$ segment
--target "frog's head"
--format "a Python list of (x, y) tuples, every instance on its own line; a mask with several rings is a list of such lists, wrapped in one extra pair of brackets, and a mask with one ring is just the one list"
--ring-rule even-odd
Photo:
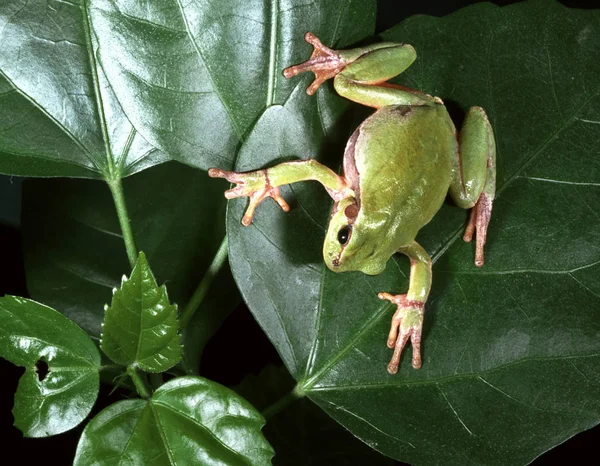
[(323, 255), (324, 261), (328, 268), (335, 272), (358, 271), (371, 275), (375, 275), (384, 271), (388, 257), (382, 255), (377, 247), (377, 240), (373, 238), (373, 229), (371, 225), (363, 225), (360, 220), (360, 209), (354, 197), (348, 197), (334, 204), (332, 210), (328, 229), (323, 248)]

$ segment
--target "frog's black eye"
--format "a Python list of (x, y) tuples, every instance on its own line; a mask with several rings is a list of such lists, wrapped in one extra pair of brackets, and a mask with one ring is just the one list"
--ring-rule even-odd
[(338, 235), (338, 240), (340, 244), (345, 245), (346, 245), (350, 237), (351, 233), (351, 228), (348, 226), (346, 226), (339, 230)]

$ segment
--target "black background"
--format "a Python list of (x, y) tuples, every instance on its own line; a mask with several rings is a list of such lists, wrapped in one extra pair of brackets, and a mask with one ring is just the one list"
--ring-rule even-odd
[[(257, 374), (265, 364), (283, 364), (270, 342), (255, 322), (246, 307), (242, 305), (230, 316), (214, 338), (210, 341), (203, 355), (203, 376), (229, 386), (237, 384), (249, 373)], [(0, 358), (0, 372), (3, 380), (0, 384), (0, 432), (4, 458), (0, 462), (4, 464), (8, 461), (27, 465), (44, 462), (56, 465), (67, 465), (72, 464), (78, 440), (85, 423), (66, 433), (54, 437), (39, 439), (24, 439), (19, 430), (12, 426), (13, 420), (11, 411), (18, 380), (25, 369), (16, 367)], [(452, 0), (409, 1), (403, 0), (378, 0), (376, 32), (380, 33), (411, 15), (420, 14), (443, 16), (478, 1)], [(3, 276), (0, 280), (0, 295), (7, 294), (27, 296), (24, 271), (18, 227), (3, 223), (0, 218), (0, 272)], [(578, 435), (538, 458), (533, 464), (537, 466), (565, 464), (598, 464), (598, 449), (595, 443), (600, 440), (600, 426)], [(92, 412), (92, 416), (108, 405), (126, 397), (127, 393), (123, 391), (110, 392), (110, 387), (103, 386), (97, 403)], [(578, 8), (600, 8), (600, 0), (583, 1), (563, 1), (566, 6)], [(227, 344), (233, 339), (238, 342), (238, 347), (249, 348), (252, 353), (241, 359), (235, 353), (236, 349)], [(231, 365), (222, 365), (220, 361), (236, 359), (241, 362), (236, 371), (231, 371)], [(498, 5), (508, 5), (516, 1), (494, 1)], [(3, 177), (4, 188), (9, 181), (9, 177)], [(21, 184), (16, 182), (14, 190)]]

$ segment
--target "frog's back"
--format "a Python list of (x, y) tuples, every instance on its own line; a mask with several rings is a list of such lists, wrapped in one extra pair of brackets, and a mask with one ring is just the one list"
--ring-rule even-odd
[(359, 212), (379, 222), (385, 222), (389, 237), (394, 237), (393, 248), (409, 244), (422, 226), (429, 222), (441, 206), (446, 196), (451, 180), (451, 156), (456, 156), (458, 148), (454, 128), (445, 108), (440, 105), (432, 107), (389, 106), (379, 110), (362, 123), (355, 134), (354, 157), (345, 157), (344, 168), (347, 175), (353, 171), (358, 175), (361, 204)]

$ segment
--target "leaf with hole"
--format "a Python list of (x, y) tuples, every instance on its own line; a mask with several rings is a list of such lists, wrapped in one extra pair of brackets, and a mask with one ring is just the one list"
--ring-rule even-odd
[[(600, 167), (596, 151), (600, 143), (600, 60), (600, 11), (570, 10), (554, 2), (530, 1), (502, 8), (489, 4), (475, 5), (444, 18), (415, 16), (382, 35), (382, 40), (413, 44), (418, 54), (416, 62), (394, 81), (442, 97), (458, 122), (469, 106), (481, 105), (490, 115), (498, 146), (498, 190), (488, 236), (486, 264), (481, 270), (473, 266), (473, 246), (460, 241), (468, 213), (446, 204), (417, 239), (434, 258), (432, 292), (425, 310), (422, 369), (412, 370), (409, 350), (402, 359), (398, 375), (390, 376), (385, 369), (391, 355), (385, 343), (393, 308), (377, 299), (377, 291), (404, 293), (408, 282), (408, 261), (402, 256), (391, 259), (384, 274), (372, 277), (359, 273), (333, 274), (322, 264), (321, 249), (331, 203), (322, 189), (299, 183), (281, 192), (296, 204), (287, 215), (267, 200), (257, 211), (253, 225), (245, 229), (240, 223), (247, 200), (233, 200), (228, 211), (231, 267), (242, 294), (304, 393), (369, 445), (390, 456), (414, 464), (524, 464), (573, 435), (600, 422), (599, 368), (600, 324), (596, 311), (600, 306)], [(282, 152), (307, 158), (321, 155), (328, 132), (315, 125), (313, 115), (291, 99), (284, 106), (265, 113), (242, 148), (236, 169), (247, 170), (272, 165)]]
[(121, 463), (162, 465), (201, 464), (249, 465), (256, 466), (269, 465), (273, 450), (260, 432), (265, 420), (249, 403), (229, 389), (211, 381), (198, 377), (189, 376), (174, 379), (161, 386), (149, 400), (127, 400), (116, 403), (103, 410), (87, 425), (80, 440), (74, 462), (75, 466), (95, 465), (109, 465)]
[(78, 326), (56, 311), (32, 300), (10, 296), (0, 297), (0, 356), (19, 366), (25, 367), (26, 371), (20, 380), (13, 409), (15, 424), (26, 437), (43, 437), (62, 433), (76, 426), (87, 417), (95, 402), (99, 391), (100, 354), (92, 341)]
[(34, 176), (65, 176), (95, 178), (107, 178), (123, 177), (168, 160), (167, 156), (147, 142), (125, 115), (97, 58), (97, 41), (90, 28), (87, 0), (35, 2), (17, 0), (1, 3), (0, 9), (0, 105), (3, 109), (0, 115), (0, 172), (13, 175)]
[(106, 307), (105, 317), (102, 328), (101, 348), (107, 356), (117, 363), (126, 366), (132, 365), (148, 372), (163, 372), (178, 363), (181, 358), (181, 349), (176, 305), (170, 304), (165, 285), (158, 286), (146, 259), (145, 254), (141, 251), (129, 279), (124, 276), (120, 288), (114, 291), (111, 305)]

